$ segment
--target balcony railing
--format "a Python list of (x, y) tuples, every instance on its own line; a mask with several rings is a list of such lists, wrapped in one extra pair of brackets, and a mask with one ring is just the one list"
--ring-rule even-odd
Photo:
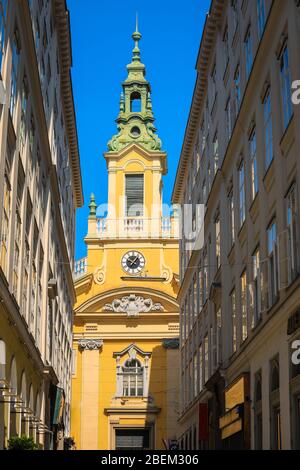
[(96, 218), (95, 230), (89, 230), (89, 236), (97, 236), (104, 239), (111, 238), (171, 238), (178, 239), (178, 219), (171, 217), (162, 217), (157, 219), (135, 218), (127, 217), (127, 218), (112, 220), (114, 219), (100, 218)]
[(87, 272), (87, 259), (86, 257), (75, 261), (74, 266), (74, 278), (76, 279), (86, 274)]

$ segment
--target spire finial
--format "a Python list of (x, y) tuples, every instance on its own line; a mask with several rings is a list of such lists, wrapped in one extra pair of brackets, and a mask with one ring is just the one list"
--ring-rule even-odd
[(135, 31), (132, 36), (132, 37), (135, 42), (135, 46), (133, 50), (133, 57), (132, 61), (135, 62), (140, 62), (140, 55), (139, 42), (142, 36), (138, 30), (138, 13), (136, 13), (136, 27)]
[(138, 32), (138, 12), (136, 12), (136, 32)]
[(90, 211), (89, 215), (90, 219), (92, 216), (92, 218), (96, 217), (96, 215), (97, 205), (95, 201), (95, 197), (94, 193), (91, 193), (90, 199), (90, 203), (88, 207), (89, 207)]

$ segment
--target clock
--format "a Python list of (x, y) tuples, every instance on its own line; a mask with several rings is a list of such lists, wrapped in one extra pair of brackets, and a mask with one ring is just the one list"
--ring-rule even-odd
[(140, 273), (144, 268), (145, 266), (145, 260), (144, 256), (140, 253), (136, 251), (131, 251), (126, 253), (123, 257), (121, 262), (123, 270), (129, 274), (132, 275)]

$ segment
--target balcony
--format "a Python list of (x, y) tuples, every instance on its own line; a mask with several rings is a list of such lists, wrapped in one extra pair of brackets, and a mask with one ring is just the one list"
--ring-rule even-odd
[(96, 218), (89, 221), (89, 229), (88, 238), (93, 238), (97, 237), (101, 239), (126, 239), (130, 238), (134, 239), (141, 238), (141, 239), (146, 238), (154, 239), (161, 238), (178, 239), (178, 218), (172, 217), (165, 217), (148, 219), (141, 217), (128, 217), (120, 219)]
[(83, 276), (87, 273), (87, 259), (86, 257), (75, 261), (74, 266), (74, 279), (77, 279)]

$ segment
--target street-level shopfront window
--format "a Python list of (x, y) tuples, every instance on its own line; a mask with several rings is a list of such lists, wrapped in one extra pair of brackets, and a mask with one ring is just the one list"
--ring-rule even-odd
[(292, 346), (295, 340), (299, 342), (300, 338), (298, 335), (297, 339), (294, 338), (290, 346), (290, 384), (291, 406), (291, 428), (292, 434), (291, 438), (292, 442), (292, 449), (296, 450), (300, 450), (300, 364), (293, 363), (292, 358), (295, 350)]
[(279, 379), (279, 358), (278, 356), (272, 360), (270, 364), (270, 402), (271, 424), (271, 437), (270, 435), (271, 443), (271, 450), (281, 450), (282, 446), (281, 418), (280, 400)]
[(262, 405), (262, 375), (260, 370), (255, 376), (255, 385), (254, 394), (255, 398), (254, 413), (254, 420), (255, 442), (255, 450), (262, 450), (263, 446), (262, 440), (263, 432), (263, 428)]

